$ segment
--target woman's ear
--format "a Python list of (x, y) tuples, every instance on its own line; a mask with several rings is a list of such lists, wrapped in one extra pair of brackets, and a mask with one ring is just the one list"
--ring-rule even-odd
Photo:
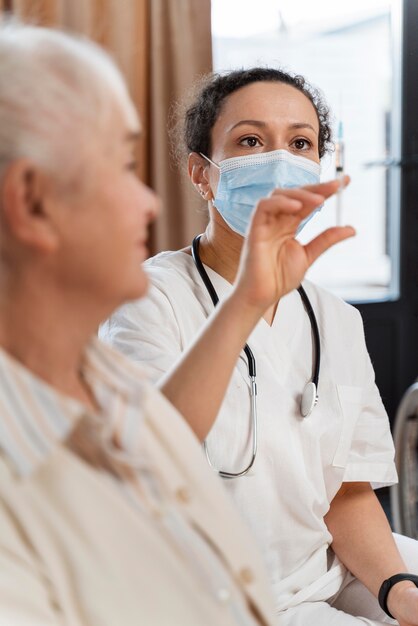
[(42, 252), (49, 252), (55, 250), (58, 243), (53, 221), (50, 214), (51, 198), (50, 189), (51, 183), (50, 179), (38, 166), (26, 159), (18, 159), (9, 165), (4, 174), (0, 189), (0, 208), (2, 220), (11, 235), (22, 244)]
[(188, 162), (188, 170), (189, 176), (195, 188), (205, 201), (209, 201), (214, 198), (212, 191), (209, 178), (209, 163), (199, 154), (195, 152), (189, 153)]

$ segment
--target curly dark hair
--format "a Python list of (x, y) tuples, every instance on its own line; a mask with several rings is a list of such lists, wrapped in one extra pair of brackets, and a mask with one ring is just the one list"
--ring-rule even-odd
[(318, 145), (320, 158), (332, 148), (330, 116), (330, 111), (318, 90), (311, 85), (301, 75), (294, 75), (279, 69), (257, 67), (249, 69), (242, 69), (220, 74), (211, 74), (204, 77), (199, 83), (193, 99), (191, 105), (183, 109), (174, 131), (175, 137), (181, 135), (183, 146), (189, 152), (202, 153), (211, 156), (211, 131), (219, 115), (224, 100), (233, 92), (251, 83), (262, 81), (275, 81), (289, 85), (297, 89), (309, 99), (315, 108), (319, 122), (319, 130)]

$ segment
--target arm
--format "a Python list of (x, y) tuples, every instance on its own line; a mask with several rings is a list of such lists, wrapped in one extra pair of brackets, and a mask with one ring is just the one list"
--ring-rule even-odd
[(259, 202), (254, 212), (249, 231), (244, 243), (236, 282), (229, 298), (219, 305), (195, 341), (161, 383), (161, 389), (168, 399), (186, 419), (198, 437), (204, 439), (212, 426), (220, 407), (235, 364), (249, 335), (266, 310), (288, 292), (299, 286), (308, 268), (323, 252), (336, 243), (353, 235), (355, 231), (351, 227), (333, 228), (329, 229), (304, 246), (294, 239), (297, 226), (318, 205), (338, 190), (338, 180), (302, 189), (279, 190), (270, 197)]
[[(389, 524), (377, 498), (369, 483), (355, 482), (344, 483), (331, 503), (330, 509), (325, 519), (328, 528), (333, 537), (332, 548), (343, 563), (376, 597), (383, 581), (394, 574), (407, 571), (393, 538)], [(412, 582), (406, 581), (399, 583), (392, 588), (388, 597), (388, 609), (398, 619), (400, 626), (414, 626), (418, 624), (418, 590)]]

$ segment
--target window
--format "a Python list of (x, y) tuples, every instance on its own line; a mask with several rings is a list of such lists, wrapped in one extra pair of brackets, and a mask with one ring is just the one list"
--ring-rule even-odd
[[(400, 27), (399, 2), (386, 0), (351, 0), (350, 4), (329, 0), (256, 0), (212, 0), (212, 18), (214, 69), (219, 71), (258, 65), (277, 67), (304, 75), (312, 84), (320, 88), (332, 110), (335, 132), (339, 121), (343, 122), (345, 149), (345, 169), (352, 179), (351, 185), (342, 193), (343, 223), (353, 224), (358, 236), (327, 252), (309, 271), (307, 277), (351, 302), (394, 300), (399, 297), (399, 232), (400, 172), (396, 165), (400, 158)], [(331, 199), (301, 233), (300, 240), (308, 240), (325, 228), (336, 223), (336, 201)], [(325, 180), (335, 177), (335, 154), (323, 158), (321, 179)]]

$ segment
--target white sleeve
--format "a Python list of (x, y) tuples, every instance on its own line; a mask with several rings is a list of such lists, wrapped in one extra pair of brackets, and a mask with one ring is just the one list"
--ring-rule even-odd
[(365, 342), (363, 324), (359, 312), (357, 318), (358, 328), (355, 342), (359, 355), (359, 365), (361, 369), (364, 382), (362, 393), (362, 399), (359, 414), (356, 420), (351, 446), (343, 480), (347, 482), (358, 481), (366, 481), (371, 483), (374, 488), (395, 484), (397, 480), (397, 474), (394, 459), (394, 446), (388, 417), (375, 382), (375, 376)]
[(169, 299), (158, 287), (152, 285), (146, 297), (127, 304), (118, 309), (99, 329), (99, 338), (111, 345), (132, 360), (140, 363), (146, 368), (148, 376), (154, 382), (158, 381), (161, 376), (166, 373), (180, 356), (183, 349), (176, 317)]

